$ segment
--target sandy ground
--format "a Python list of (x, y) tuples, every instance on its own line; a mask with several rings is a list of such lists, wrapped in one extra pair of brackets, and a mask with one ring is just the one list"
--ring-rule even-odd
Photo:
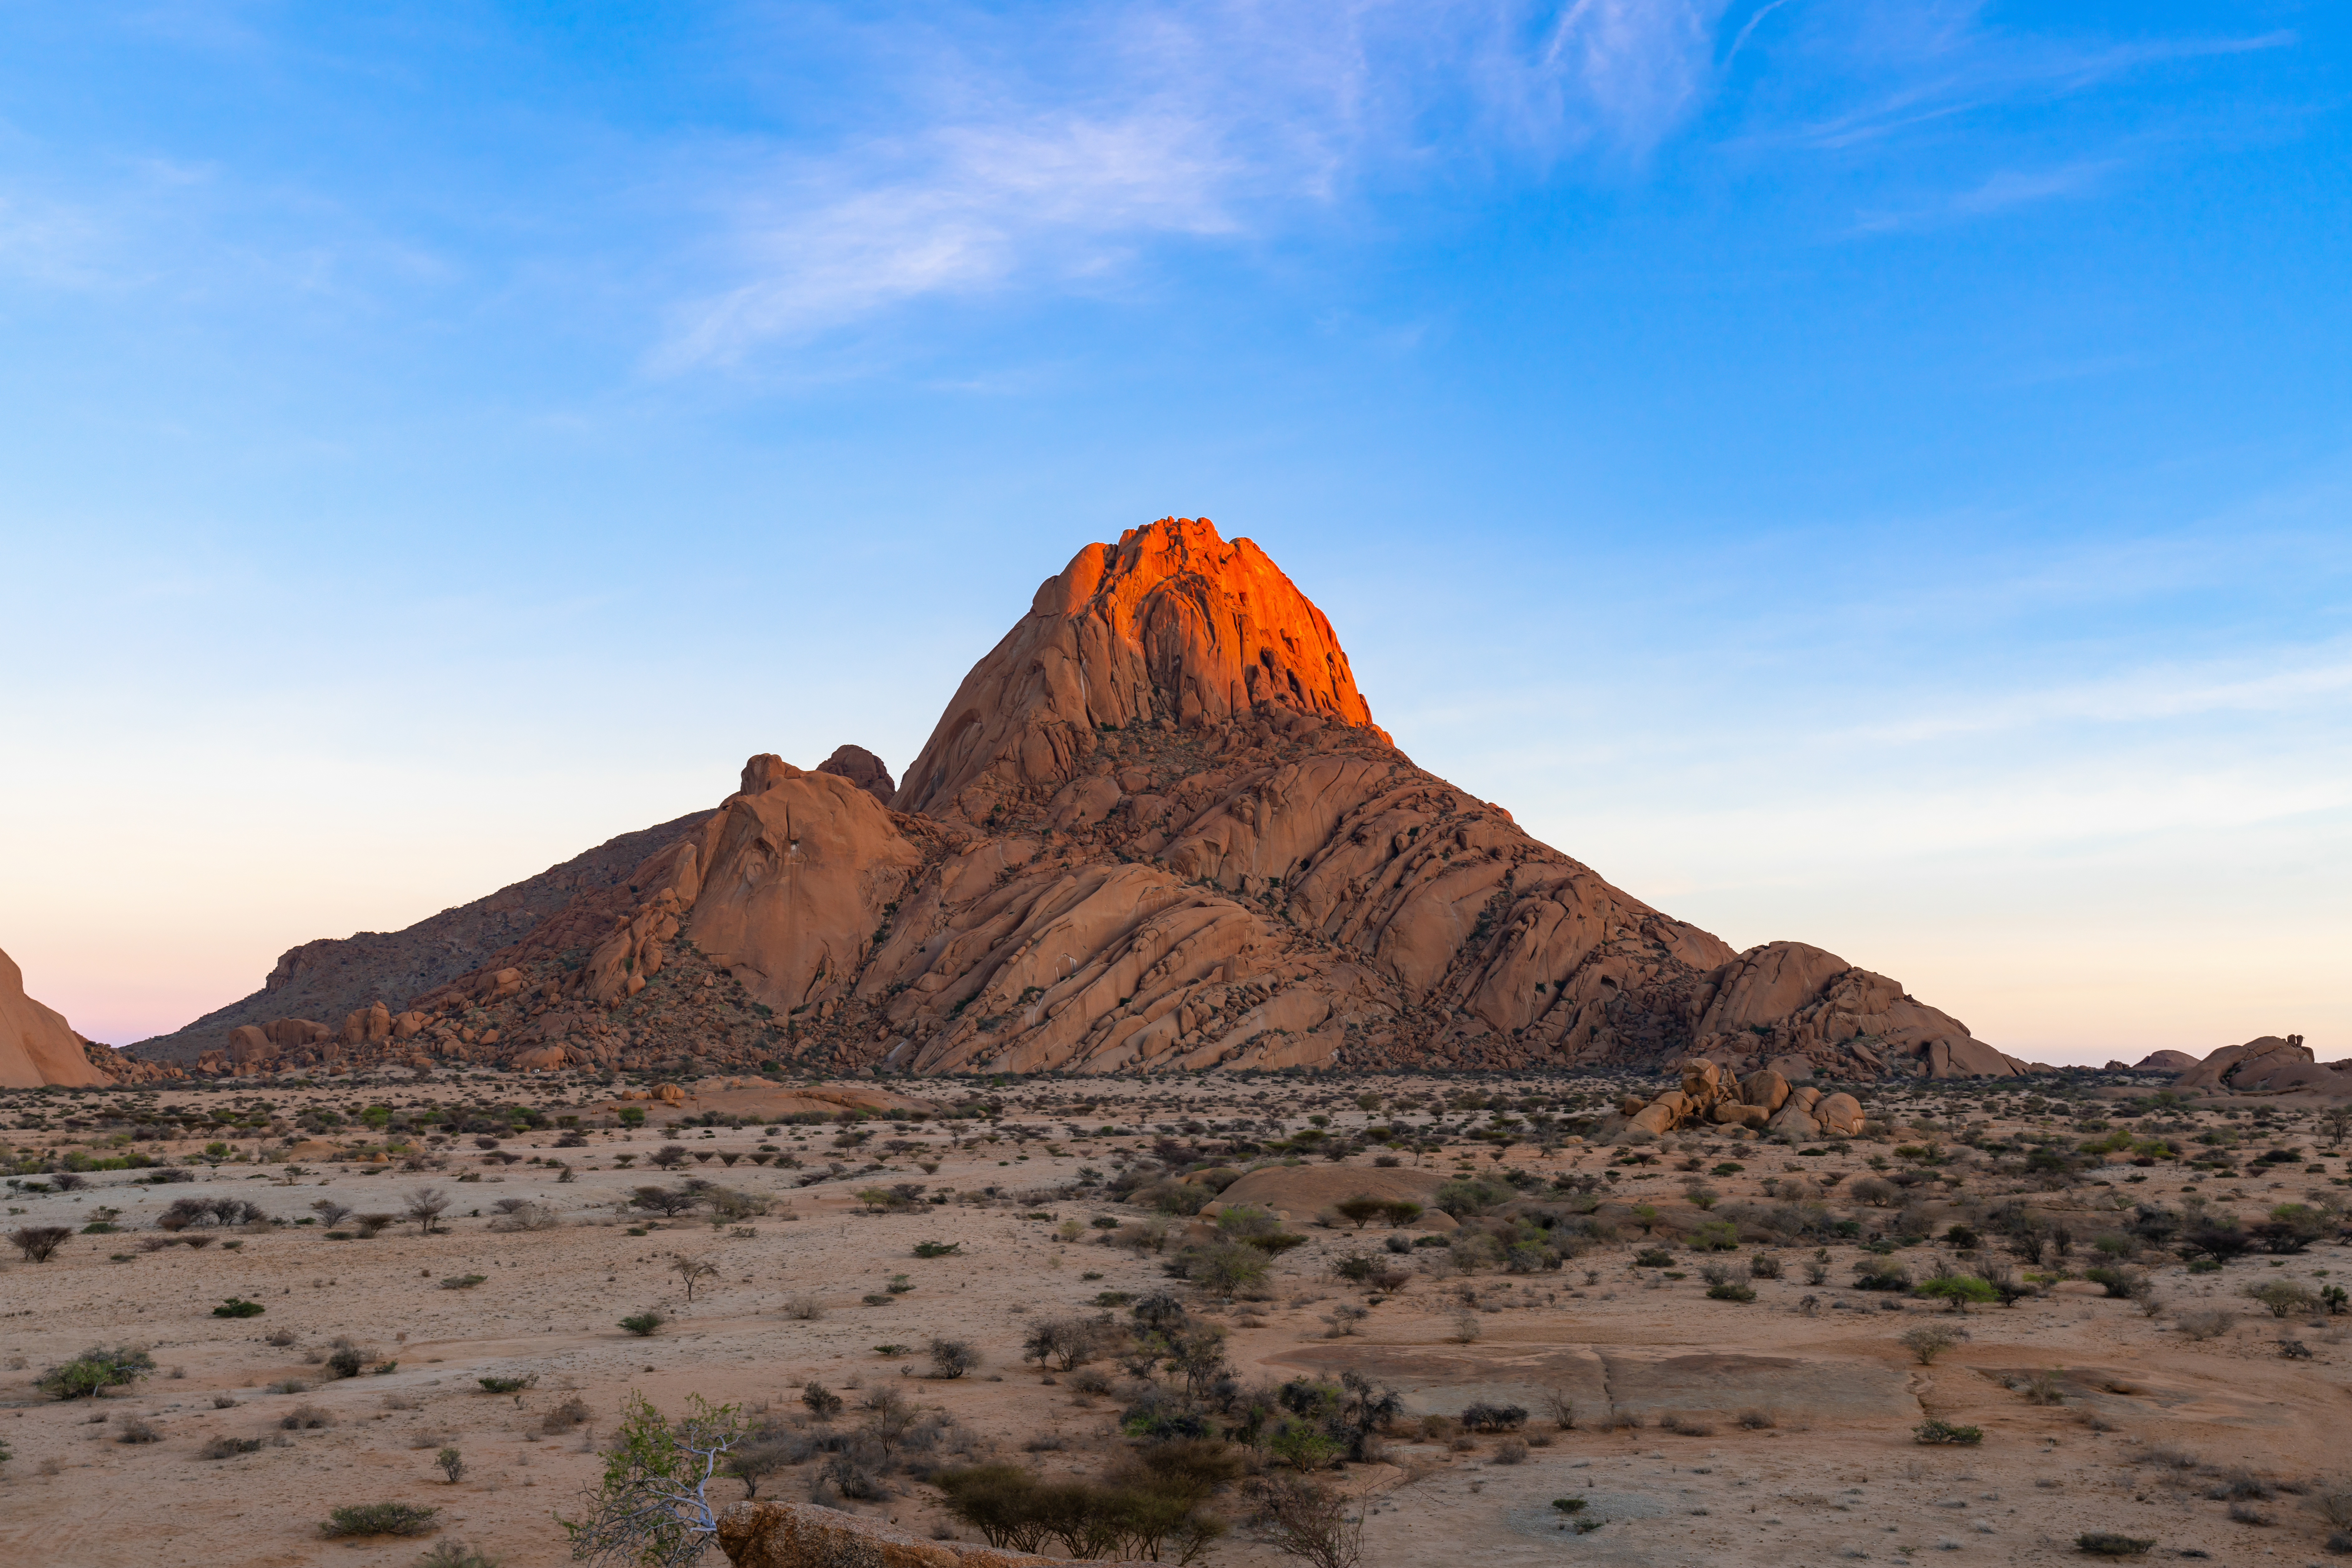
[[(504, 1152), (572, 1165), (497, 1164), (457, 1138), (443, 1169), (411, 1173), (331, 1161), (353, 1131), (301, 1144), (294, 1165), (223, 1163), (190, 1184), (149, 1187), (108, 1171), (78, 1194), (9, 1194), (10, 1224), (87, 1224), (101, 1205), (120, 1208), (117, 1235), (76, 1235), (52, 1260), (0, 1270), (1, 1561), (49, 1565), (412, 1564), (426, 1541), (322, 1542), (317, 1525), (331, 1505), (394, 1499), (438, 1508), (445, 1531), (518, 1568), (568, 1560), (555, 1523), (601, 1468), (595, 1446), (632, 1389), (673, 1410), (693, 1394), (786, 1415), (811, 1377), (848, 1392), (888, 1381), (1015, 1459), (1042, 1434), (1066, 1442), (1029, 1462), (1087, 1472), (1117, 1450), (1118, 1406), (1022, 1365), (1019, 1342), (1035, 1315), (1088, 1312), (1097, 1293), (1164, 1288), (1160, 1257), (1058, 1237), (1058, 1223), (1136, 1210), (1051, 1192), (1169, 1131), (1237, 1113), (1362, 1124), (1355, 1095), (1592, 1091), (1590, 1079), (1160, 1084), (1062, 1079), (992, 1090), (1035, 1136), (953, 1146), (977, 1124), (889, 1123), (862, 1151), (835, 1152), (831, 1127), (660, 1129), (669, 1116), (779, 1104), (769, 1091), (718, 1092), (559, 1152), (554, 1131), (504, 1141)], [(1635, 1267), (1638, 1234), (1541, 1274), (1425, 1277), (1373, 1305), (1354, 1335), (1331, 1338), (1327, 1315), (1365, 1295), (1330, 1275), (1334, 1258), (1384, 1237), (1309, 1226), (1260, 1301), (1200, 1306), (1231, 1331), (1230, 1357), (1246, 1379), (1360, 1369), (1424, 1413), (1499, 1399), (1534, 1410), (1526, 1460), (1504, 1464), (1498, 1443), (1391, 1442), (1388, 1458), (1333, 1478), (1370, 1499), (1363, 1561), (1372, 1568), (1439, 1562), (1773, 1564), (1841, 1560), (2041, 1563), (2069, 1555), (2077, 1531), (2115, 1529), (2220, 1563), (2323, 1560), (2326, 1533), (2305, 1492), (2254, 1502), (2267, 1524), (2233, 1521), (2211, 1490), (2221, 1467), (2297, 1484), (2347, 1477), (2352, 1412), (2343, 1320), (2276, 1321), (2238, 1294), (2252, 1279), (2344, 1280), (2352, 1258), (2336, 1244), (2192, 1276), (2180, 1262), (2149, 1260), (2166, 1311), (2151, 1316), (2083, 1282), (1957, 1321), (1932, 1304), (1850, 1289), (1855, 1247), (1834, 1247), (1828, 1283), (1805, 1285), (1795, 1260), (1746, 1303), (1709, 1300), (1688, 1253), (1665, 1268)], [(453, 1196), (446, 1232), (331, 1240), (318, 1224), (247, 1226), (203, 1248), (138, 1249), (173, 1198), (236, 1194), (290, 1222), (322, 1197), (376, 1211), (428, 1184)], [(688, 1163), (687, 1171), (772, 1200), (744, 1229), (617, 1213), (656, 1147), (673, 1140), (699, 1153), (781, 1148), (806, 1168)], [(604, 1092), (478, 1077), (460, 1085), (188, 1089), (142, 1102), (190, 1106), (522, 1100), (596, 1122), (615, 1104)], [(1848, 1173), (1916, 1132), (1818, 1156), (1710, 1135), (1688, 1142), (1725, 1200), (1759, 1196), (1766, 1174)], [(149, 1346), (156, 1373), (105, 1401), (47, 1399), (34, 1376), (93, 1343)], [(2198, 1176), (2171, 1163), (2111, 1167), (2042, 1202), (2081, 1206), (2085, 1242), (2119, 1199), (2176, 1204)], [(2247, 1175), (2203, 1184), (2215, 1207), (2255, 1218), (2273, 1202), (2346, 1194), (2335, 1154), (2279, 1179)], [(271, 1384), (321, 1376), (306, 1354), (344, 1335), (397, 1368), (280, 1394)], [(854, 1190), (896, 1180), (1000, 1198), (869, 1215)], [(932, 1379), (919, 1348), (934, 1333), (972, 1340), (985, 1362), (970, 1378)], [(896, 1498), (859, 1507), (925, 1531), (943, 1522), (931, 1489), (898, 1476)], [(1621, 1169), (1616, 1191), (1676, 1209), (1686, 1173), (1667, 1163)], [(1921, 1367), (1895, 1336), (1922, 1322), (1965, 1321), (1969, 1342)], [(1598, 1173), (1609, 1152), (1570, 1143), (1554, 1154), (1514, 1144), (1507, 1164)], [(1979, 1447), (1921, 1447), (1911, 1430), (1927, 1415), (1982, 1427)], [(21, 1149), (64, 1149), (99, 1135), (95, 1096), (73, 1102), (93, 1131), (0, 1133)], [(492, 1229), (498, 1198), (552, 1205), (556, 1229)], [(2180, 1309), (2236, 1308), (2232, 1331), (2194, 1342), (2175, 1326)], [(1243, 1528), (1210, 1558), (1237, 1567), (1283, 1561)], [(1962, 1108), (2000, 1128), (2052, 1124), (2018, 1112), (2021, 1094)], [(545, 1414), (575, 1393), (596, 1415), (592, 1426), (542, 1433)], [(671, 1264), (707, 1256), (718, 1275), (688, 1304)], [(257, 1452), (206, 1461), (197, 1448), (219, 1434), (264, 1441)], [(1583, 1419), (1564, 1432), (1544, 1417), (1546, 1389), (1571, 1394)], [(2051, 1370), (2063, 1403), (2031, 1404), (2011, 1384)], [(624, 1332), (616, 1320), (655, 1307), (673, 1321), (650, 1339)], [(482, 1393), (483, 1374), (535, 1376), (520, 1395)], [(1606, 1524), (1578, 1534), (1552, 1501), (1565, 1497)], [(434, 1461), (444, 1446), (464, 1454), (465, 1479), (448, 1483)], [(233, 1294), (267, 1308), (246, 1320), (209, 1315)], [(116, 1442), (131, 1416), (150, 1421), (160, 1441)], [(282, 1417), (306, 1405), (331, 1424), (289, 1431)], [(830, 1156), (851, 1178), (798, 1186)], [(1962, 1195), (1991, 1200), (2002, 1184), (1971, 1173)], [(786, 1473), (772, 1495), (806, 1497), (808, 1475)], [(1611, 1409), (1642, 1417), (1638, 1428), (1594, 1429)], [(957, 1256), (916, 1259), (924, 1240), (958, 1243)], [(2286, 1122), (2286, 1142), (2317, 1147), (2311, 1124)], [(2205, 1471), (2150, 1458), (2159, 1449), (2207, 1461)], [(2301, 1338), (2312, 1359), (2282, 1359), (2283, 1337)], [(784, 1313), (801, 1296), (821, 1304), (814, 1321)], [(1459, 1147), (1425, 1160), (1450, 1173)]]

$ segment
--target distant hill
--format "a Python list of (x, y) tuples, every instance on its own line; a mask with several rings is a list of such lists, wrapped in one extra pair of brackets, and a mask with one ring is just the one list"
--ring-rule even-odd
[(338, 1028), (348, 1014), (382, 1001), (394, 1012), (524, 938), (545, 919), (583, 895), (620, 886), (636, 865), (709, 815), (699, 811), (664, 824), (622, 835), (533, 877), (469, 903), (442, 911), (401, 931), (312, 941), (285, 952), (257, 991), (170, 1033), (138, 1042), (131, 1047), (140, 1057), (191, 1064), (203, 1050), (220, 1048), (234, 1027), (291, 1017), (309, 1018)]

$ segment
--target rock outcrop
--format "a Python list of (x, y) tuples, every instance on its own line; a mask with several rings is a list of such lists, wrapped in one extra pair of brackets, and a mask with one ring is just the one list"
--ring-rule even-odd
[[(1375, 724), (1327, 618), (1249, 541), (1224, 542), (1206, 521), (1166, 520), (1080, 552), (963, 683), (887, 807), (880, 761), (847, 746), (814, 771), (757, 756), (718, 809), (636, 839), (642, 857), (538, 919), (521, 938), (439, 984), (355, 1001), (335, 1041), (274, 1042), (276, 1062), (507, 1060), (702, 1073), (765, 1061), (923, 1072), (1610, 1064), (1657, 1069), (1692, 1056), (1781, 1084), (1764, 1117), (1782, 1116), (1803, 1079), (2014, 1073), (2020, 1068), (1890, 980), (1797, 942), (1744, 952), (1639, 900), (1521, 829), (1507, 812), (1416, 767)], [(207, 1041), (234, 1071), (238, 1046)]]
[(1840, 1077), (1876, 1078), (1890, 1068), (1933, 1079), (2020, 1076), (2030, 1068), (1976, 1039), (1960, 1021), (1910, 996), (1898, 981), (1849, 965), (1837, 956), (1800, 942), (1777, 942), (1749, 951), (1711, 974), (1694, 1000), (1701, 1010), (1693, 1028), (1696, 1051), (1743, 1061), (1764, 1056), (1798, 1056)]
[(2221, 1047), (2182, 1073), (2173, 1087), (2180, 1090), (2200, 1090), (2211, 1093), (2308, 1091), (2335, 1095), (2352, 1094), (2352, 1072), (2338, 1071), (2338, 1064), (2319, 1064), (2299, 1034), (2284, 1037), (2263, 1037), (2242, 1045)]
[(26, 995), (20, 968), (5, 952), (0, 952), (0, 1088), (36, 1088), (47, 1085), (97, 1086), (113, 1081), (85, 1052), (86, 1043), (58, 1013)]
[(882, 805), (888, 805), (896, 793), (897, 786), (882, 759), (861, 747), (845, 743), (817, 767), (816, 771), (842, 777), (869, 793)]
[(2169, 1049), (2161, 1049), (2151, 1053), (2134, 1065), (2132, 1070), (2183, 1073), (2193, 1069), (2200, 1065), (2200, 1058), (2189, 1053)]
[(1767, 1067), (1739, 1077), (1716, 1060), (1696, 1057), (1678, 1064), (1679, 1085), (1645, 1102), (1633, 1099), (1620, 1108), (1630, 1127), (1658, 1135), (1686, 1126), (1736, 1126), (1801, 1139), (1855, 1136), (1862, 1131), (1864, 1117), (1860, 1102), (1845, 1091), (1825, 1094), (1811, 1086), (1793, 1086), (1781, 1072)]

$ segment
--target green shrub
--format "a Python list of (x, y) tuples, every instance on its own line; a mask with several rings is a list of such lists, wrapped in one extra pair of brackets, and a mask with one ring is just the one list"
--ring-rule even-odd
[(1207, 1247), (1186, 1247), (1169, 1264), (1169, 1270), (1214, 1294), (1228, 1296), (1264, 1281), (1268, 1269), (1267, 1254), (1253, 1247), (1225, 1241)]
[(1711, 1285), (1706, 1293), (1710, 1300), (1752, 1302), (1757, 1299), (1756, 1291), (1750, 1287), (1731, 1281), (1727, 1281)]
[(42, 1374), (36, 1386), (59, 1399), (96, 1396), (106, 1389), (127, 1384), (152, 1371), (154, 1361), (146, 1350), (133, 1347), (94, 1347), (85, 1350), (81, 1355)]
[(1302, 1421), (1291, 1420), (1285, 1423), (1267, 1441), (1266, 1447), (1276, 1459), (1299, 1471), (1325, 1468), (1341, 1456), (1339, 1444), (1318, 1427)]
[(631, 1333), (640, 1336), (649, 1336), (656, 1332), (667, 1320), (656, 1310), (644, 1312), (631, 1315), (619, 1321), (619, 1325)]
[(1908, 1271), (1901, 1262), (1891, 1258), (1873, 1257), (1859, 1260), (1855, 1266), (1857, 1273), (1853, 1288), (1866, 1291), (1903, 1291), (1911, 1289), (1912, 1281)]
[(1990, 1282), (1974, 1276), (1937, 1276), (1920, 1283), (1913, 1292), (1919, 1297), (1946, 1300), (1955, 1311), (1964, 1312), (1969, 1304), (1988, 1304), (2000, 1300), (2000, 1293)]
[(917, 1244), (913, 1250), (914, 1256), (922, 1258), (929, 1258), (954, 1255), (960, 1251), (961, 1243), (942, 1243), (935, 1241), (926, 1241)]
[(2261, 1284), (2246, 1287), (2243, 1293), (2269, 1310), (2274, 1318), (2284, 1319), (2292, 1315), (2305, 1315), (2318, 1309), (2319, 1300), (2307, 1289), (2291, 1280), (2273, 1279)]
[(2111, 1557), (2137, 1556), (2147, 1553), (2155, 1544), (2153, 1539), (2137, 1538), (2112, 1531), (2086, 1531), (2076, 1537), (2076, 1545), (2079, 1551), (2088, 1554)]
[(1737, 1226), (1729, 1220), (1716, 1220), (1704, 1223), (1694, 1228), (1687, 1241), (1689, 1247), (1696, 1251), (1735, 1251), (1739, 1245)]
[(478, 1381), (485, 1392), (495, 1394), (508, 1394), (520, 1392), (535, 1386), (538, 1373), (531, 1373), (518, 1376), (494, 1374), (478, 1376)]
[(1442, 1184), (1433, 1196), (1438, 1208), (1457, 1219), (1479, 1216), (1516, 1195), (1514, 1190), (1505, 1184), (1475, 1176), (1452, 1179)]
[(381, 1502), (335, 1508), (320, 1527), (321, 1535), (335, 1538), (384, 1534), (403, 1536), (419, 1536), (433, 1532), (433, 1521), (440, 1510), (397, 1502)]
[(263, 1313), (266, 1310), (261, 1304), (232, 1296), (222, 1304), (211, 1309), (214, 1317), (236, 1319), (252, 1317)]
[(1972, 1446), (1981, 1442), (1983, 1435), (1979, 1427), (1948, 1423), (1939, 1418), (1930, 1417), (1915, 1427), (1915, 1442), (1925, 1445), (1955, 1445)]

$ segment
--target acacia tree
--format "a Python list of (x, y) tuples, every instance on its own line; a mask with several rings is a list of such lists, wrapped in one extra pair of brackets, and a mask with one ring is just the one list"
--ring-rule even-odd
[(404, 1216), (418, 1224), (421, 1235), (431, 1235), (449, 1204), (449, 1197), (438, 1189), (425, 1186), (406, 1194)]
[(658, 1185), (642, 1185), (635, 1188), (629, 1201), (630, 1206), (647, 1209), (668, 1217), (691, 1211), (703, 1202), (701, 1194), (686, 1188), (670, 1188)]
[(683, 1568), (695, 1562), (716, 1536), (717, 1509), (709, 1493), (713, 1480), (731, 1472), (733, 1452), (747, 1436), (738, 1405), (712, 1405), (698, 1395), (689, 1395), (688, 1414), (674, 1421), (665, 1418), (642, 1394), (633, 1394), (625, 1405), (623, 1417), (600, 1484), (587, 1494), (585, 1518), (558, 1521), (570, 1539), (572, 1559), (619, 1568)]
[(678, 1275), (683, 1283), (688, 1302), (691, 1304), (697, 1286), (715, 1279), (719, 1271), (715, 1263), (704, 1257), (680, 1257), (671, 1264), (671, 1271)]

